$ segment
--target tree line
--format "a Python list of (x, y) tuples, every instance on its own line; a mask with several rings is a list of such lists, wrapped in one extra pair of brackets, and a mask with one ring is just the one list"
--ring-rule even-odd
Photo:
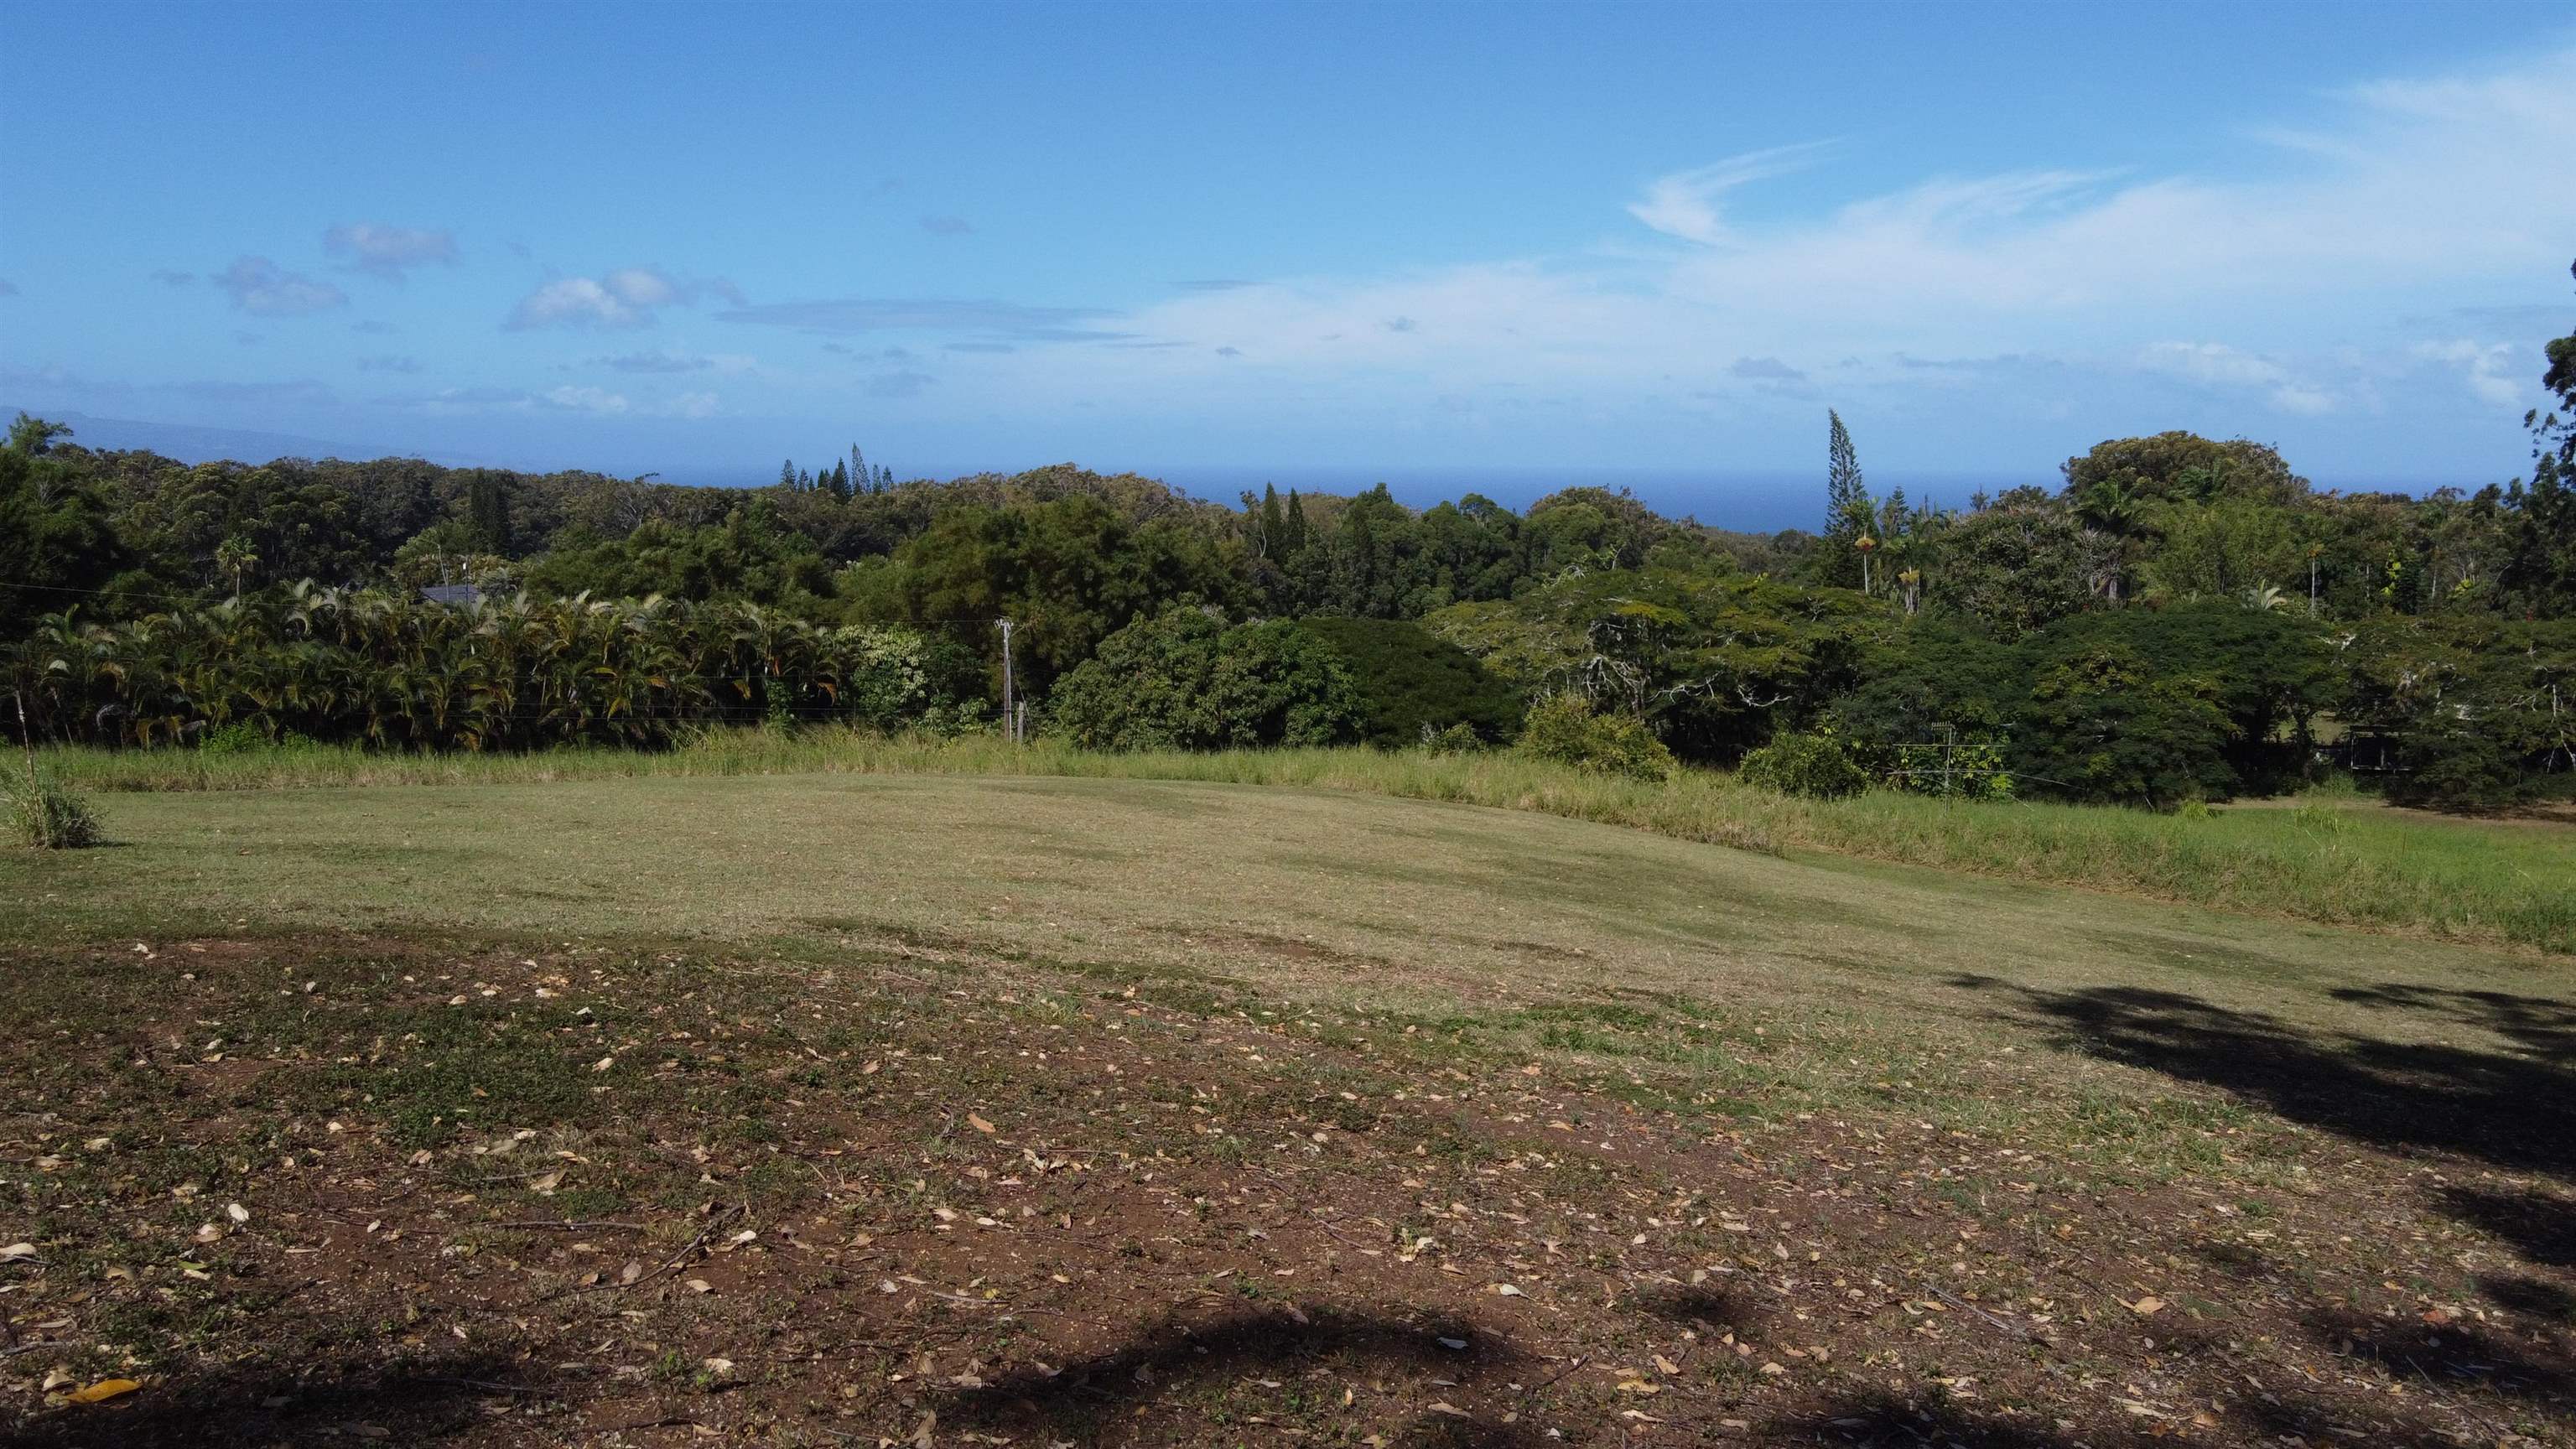
[[(146, 452), (90, 451), (57, 425), (21, 417), (0, 449), (0, 624), (18, 690), (57, 737), (160, 743), (235, 724), (414, 746), (492, 748), (607, 737), (652, 741), (694, 717), (960, 719), (998, 692), (998, 618), (1014, 619), (1017, 681), (1071, 732), (1103, 744), (1392, 738), (1464, 727), (1488, 743), (1516, 734), (1527, 701), (1569, 696), (1686, 760), (1730, 763), (1777, 739), (1823, 737), (1865, 773), (1904, 783), (1906, 751), (1937, 740), (1985, 747), (2031, 791), (2152, 803), (2273, 788), (2308, 771), (2322, 746), (2404, 788), (2472, 804), (2526, 793), (2568, 770), (2576, 642), (2576, 335), (2547, 343), (2544, 381), (2564, 411), (2533, 415), (2528, 475), (2474, 491), (2339, 493), (2314, 488), (2270, 445), (2174, 432), (2108, 441), (2065, 461), (2056, 479), (1945, 507), (1870, 488), (1851, 429), (1828, 413), (1823, 506), (1816, 529), (1751, 534), (1660, 515), (1623, 491), (1569, 487), (1516, 512), (1478, 494), (1414, 510), (1379, 486), (1348, 497), (1266, 489), (1224, 506), (1143, 478), (1059, 466), (1013, 475), (901, 480), (860, 453), (750, 489), (688, 488), (598, 474), (449, 469), (410, 459), (184, 464)], [(814, 663), (780, 674), (724, 643), (773, 626), (801, 633)], [(841, 649), (903, 654), (921, 684), (840, 694), (861, 671)], [(614, 681), (586, 694), (548, 674), (563, 660), (593, 660)], [(533, 649), (531, 634), (613, 640), (595, 655)], [(419, 709), (359, 704), (379, 674)], [(419, 591), (470, 584), (480, 600), (458, 608)], [(1152, 678), (1183, 713), (1151, 718)]]

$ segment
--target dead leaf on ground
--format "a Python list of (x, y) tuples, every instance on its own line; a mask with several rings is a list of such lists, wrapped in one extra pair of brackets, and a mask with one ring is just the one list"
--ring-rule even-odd
[(139, 1390), (142, 1386), (138, 1381), (122, 1378), (112, 1378), (97, 1382), (75, 1391), (67, 1396), (68, 1402), (80, 1404), (92, 1404), (107, 1401)]

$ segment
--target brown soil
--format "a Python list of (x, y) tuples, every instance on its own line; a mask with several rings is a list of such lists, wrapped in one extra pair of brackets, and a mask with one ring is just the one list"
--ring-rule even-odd
[[(10, 1340), (0, 1373), (12, 1445), (1588, 1444), (2576, 1443), (2576, 1198), (2554, 1177), (2311, 1131), (2276, 1188), (2106, 1181), (2076, 1153), (1933, 1127), (1894, 1103), (1762, 1116), (1711, 1094), (1688, 1106), (1640, 1095), (1625, 1073), (1426, 1051), (1401, 1039), (1341, 1044), (1310, 1014), (1156, 1005), (1151, 990), (1019, 964), (876, 959), (834, 966), (676, 960), (676, 953), (542, 955), (320, 938), (18, 958), (7, 969), (76, 983), (15, 1017), (0, 1132), (0, 1227), (36, 1252), (0, 1266)], [(2061, 1091), (2027, 1055), (1978, 1062), (2000, 1093)], [(459, 1022), (522, 1033), (522, 1057), (479, 1057)], [(398, 1099), (390, 1076), (472, 1061), (474, 1071)], [(63, 1402), (63, 1390), (118, 1376), (142, 1388), (94, 1406)], [(1209, 939), (1211, 950), (1295, 954), (1301, 942)], [(451, 1097), (471, 1126), (420, 1116)]]

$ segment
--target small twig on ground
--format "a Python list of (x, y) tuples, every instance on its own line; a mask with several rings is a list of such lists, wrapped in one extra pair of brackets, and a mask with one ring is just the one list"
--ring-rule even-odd
[(449, 1377), (432, 1377), (423, 1381), (428, 1382), (455, 1385), (506, 1393), (536, 1396), (546, 1396), (554, 1394), (554, 1390), (514, 1385), (474, 1379)]
[(617, 1221), (593, 1220), (534, 1220), (485, 1225), (504, 1229), (557, 1230), (578, 1231), (596, 1229), (618, 1229), (630, 1231), (646, 1231), (650, 1225)]
[(585, 1432), (594, 1435), (618, 1433), (638, 1430), (686, 1425), (695, 1426), (696, 1421), (684, 1416), (669, 1416), (653, 1420), (629, 1422), (592, 1428)]
[(621, 1290), (641, 1286), (673, 1270), (702, 1248), (718, 1229), (747, 1212), (747, 1204), (736, 1204), (713, 1216), (690, 1241), (651, 1270), (631, 1280), (584, 1285), (579, 1284), (538, 1297), (510, 1311), (523, 1312), (546, 1303), (587, 1292)]

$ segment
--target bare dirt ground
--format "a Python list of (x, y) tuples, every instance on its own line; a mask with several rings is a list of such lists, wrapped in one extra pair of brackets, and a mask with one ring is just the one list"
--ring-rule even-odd
[[(2005, 1141), (1935, 1125), (1889, 1100), (1766, 1116), (1653, 1058), (1707, 1034), (1770, 1032), (1660, 1003), (1565, 1008), (1564, 1025), (1638, 1039), (1638, 1071), (1515, 1058), (1471, 1030), (1274, 1005), (1158, 975), (1127, 982), (923, 946), (832, 967), (592, 950), (544, 957), (302, 935), (18, 957), (10, 973), (54, 984), (13, 1011), (6, 1169), (27, 1247), (7, 1264), (8, 1388), (21, 1445), (197, 1444), (1690, 1443), (2575, 1442), (2576, 1201), (2564, 1188), (2576, 1142), (2465, 1130), (2460, 1150), (2374, 1144), (2329, 1127), (2290, 1138), (2198, 1098), (2119, 1131), (2176, 1138), (2158, 1150), (2266, 1160), (2273, 1188), (2103, 1181), (2083, 1143)], [(2260, 1070), (2260, 1043), (2114, 1001), (2083, 1023), (2113, 1052), (2217, 1050)], [(2044, 1066), (2001, 1041), (1962, 1070), (2008, 1095)], [(46, 1403), (114, 1378), (142, 1386), (106, 1403)]]

